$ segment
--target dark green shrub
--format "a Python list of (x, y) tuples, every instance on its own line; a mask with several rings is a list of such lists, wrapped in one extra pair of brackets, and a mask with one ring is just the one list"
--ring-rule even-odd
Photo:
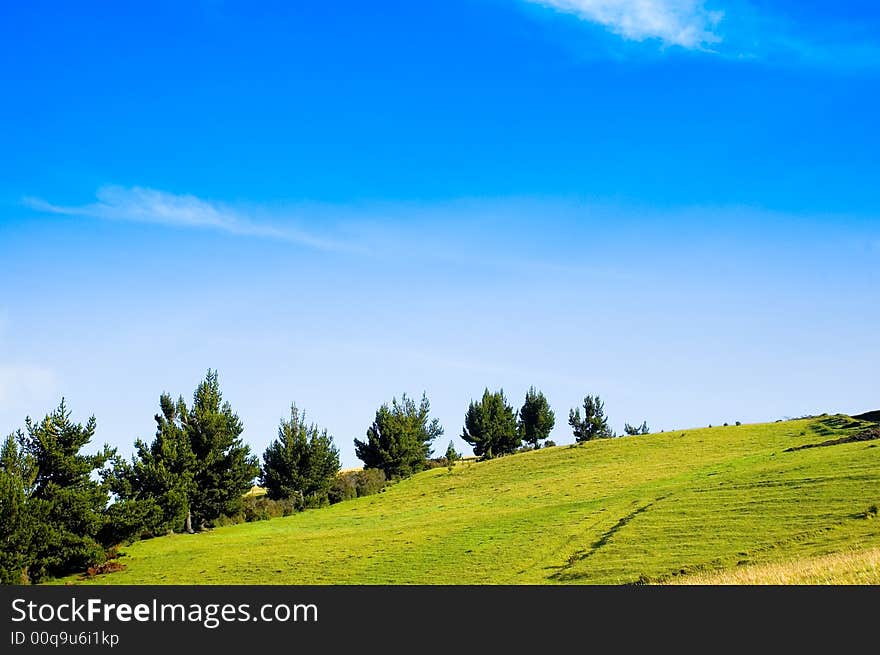
[(380, 469), (366, 469), (361, 471), (357, 472), (356, 481), (357, 496), (359, 497), (371, 495), (380, 492), (386, 485), (387, 481), (384, 472)]
[(353, 499), (357, 497), (356, 475), (357, 471), (349, 471), (337, 474), (330, 487), (328, 494), (328, 499), (331, 504)]
[(381, 469), (365, 469), (361, 470), (342, 472), (337, 475), (330, 488), (328, 497), (331, 504), (353, 499), (359, 497), (371, 495), (380, 492), (388, 483), (384, 473)]
[(245, 522), (243, 510), (233, 515), (226, 515), (218, 517), (212, 522), (212, 527), (218, 528), (240, 524)]
[(245, 498), (243, 509), (243, 517), (245, 522), (252, 522), (292, 515), (298, 510), (294, 499), (282, 499), (274, 500), (266, 496), (250, 496)]

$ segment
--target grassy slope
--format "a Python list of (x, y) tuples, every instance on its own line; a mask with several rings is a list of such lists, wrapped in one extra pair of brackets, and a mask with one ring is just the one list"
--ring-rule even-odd
[(860, 424), (841, 416), (759, 425), (697, 429), (590, 443), (579, 447), (563, 446), (482, 463), (465, 462), (451, 472), (436, 468), (395, 485), (381, 494), (272, 521), (233, 526), (198, 535), (175, 535), (137, 543), (125, 549), (125, 571), (96, 578), (99, 583), (252, 583), (256, 584), (363, 583), (627, 583), (642, 580), (659, 581), (689, 572), (727, 569), (742, 564), (777, 562), (880, 546), (880, 520), (866, 518), (867, 509), (880, 502), (880, 441), (850, 443), (784, 453), (785, 448), (843, 436)]

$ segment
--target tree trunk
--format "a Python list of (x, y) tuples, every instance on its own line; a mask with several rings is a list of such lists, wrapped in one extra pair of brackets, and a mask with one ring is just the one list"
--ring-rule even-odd
[(185, 529), (188, 534), (194, 534), (194, 531), (192, 527), (192, 518), (191, 511), (188, 511), (185, 525)]

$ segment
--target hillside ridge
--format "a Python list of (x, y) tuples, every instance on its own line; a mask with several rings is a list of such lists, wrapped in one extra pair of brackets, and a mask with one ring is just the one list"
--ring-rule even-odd
[[(666, 580), (698, 572), (711, 572), (880, 546), (880, 529), (870, 509), (880, 503), (880, 450), (875, 442), (846, 439), (875, 424), (842, 414), (762, 424), (689, 429), (552, 447), (482, 462), (461, 462), (450, 472), (445, 468), (426, 471), (395, 484), (379, 494), (272, 520), (231, 526), (196, 535), (172, 535), (135, 543), (122, 549), (124, 570), (90, 580), (70, 577), (67, 582), (99, 582), (103, 584), (561, 584), (628, 584)], [(840, 439), (834, 447), (802, 447)]]

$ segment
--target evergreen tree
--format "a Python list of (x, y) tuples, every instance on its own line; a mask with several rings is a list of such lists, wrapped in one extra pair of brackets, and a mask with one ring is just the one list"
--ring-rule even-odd
[(209, 370), (204, 381), (200, 383), (194, 393), (192, 408), (182, 416), (182, 426), (188, 438), (190, 448), (195, 459), (189, 502), (189, 509), (193, 523), (200, 528), (210, 525), (217, 517), (235, 515), (242, 507), (244, 493), (250, 489), (259, 473), (258, 459), (251, 454), (249, 446), (243, 443), (240, 436), (244, 428), (239, 418), (233, 411), (229, 403), (222, 400), (217, 372)]
[(135, 443), (135, 453), (130, 463), (117, 458), (109, 480), (112, 490), (120, 500), (109, 508), (108, 539), (115, 543), (175, 531), (192, 530), (188, 520), (190, 516), (190, 497), (194, 490), (194, 475), (197, 463), (184, 426), (187, 410), (183, 397), (175, 401), (167, 393), (160, 396), (160, 413), (155, 415), (157, 426), (155, 438), (149, 445), (139, 438)]
[(130, 463), (117, 459), (109, 481), (119, 501), (109, 508), (108, 513), (112, 520), (108, 538), (115, 542), (180, 530), (189, 532), (209, 526), (220, 516), (236, 514), (242, 507), (243, 497), (259, 474), (259, 463), (241, 439), (242, 423), (227, 402), (223, 402), (216, 371), (209, 371), (194, 393), (192, 408), (188, 408), (182, 397), (175, 402), (169, 394), (160, 395), (160, 413), (155, 416), (157, 427), (155, 438), (149, 445), (139, 439), (135, 444), (135, 454)]
[(524, 403), (519, 413), (518, 429), (522, 440), (536, 449), (540, 447), (540, 441), (547, 439), (555, 424), (555, 416), (544, 394), (531, 387), (527, 392)]
[(455, 450), (454, 443), (450, 440), (445, 454), (446, 464), (449, 471), (452, 472), (454, 468), (455, 464), (460, 458), (460, 454)]
[(293, 403), (289, 420), (282, 419), (278, 433), (278, 438), (270, 444), (264, 453), (261, 481), (270, 499), (295, 498), (304, 506), (319, 506), (327, 501), (330, 488), (340, 468), (339, 453), (326, 429), (320, 431), (316, 424), (307, 425), (305, 415)]
[(647, 425), (645, 420), (642, 425), (638, 427), (625, 423), (624, 433), (631, 436), (640, 435), (646, 435), (650, 433), (650, 430)]
[(105, 485), (93, 478), (93, 473), (101, 473), (107, 461), (113, 457), (114, 451), (107, 446), (95, 455), (80, 455), (81, 449), (90, 443), (96, 428), (95, 418), (91, 417), (85, 426), (73, 422), (63, 399), (58, 408), (38, 423), (26, 418), (26, 434), (21, 436), (21, 446), (24, 453), (33, 463), (35, 470), (29, 508), (39, 524), (30, 574), (32, 581), (38, 581), (47, 575), (58, 576), (85, 569), (105, 559), (105, 549), (99, 539), (105, 520), (104, 512), (109, 499)]
[(487, 459), (515, 452), (522, 445), (514, 409), (507, 403), (503, 390), (493, 393), (485, 389), (482, 399), (477, 402), (471, 401), (465, 417), (465, 423), (462, 434), (462, 439), (473, 446), (474, 454)]
[(36, 476), (36, 468), (33, 459), (18, 448), (15, 435), (9, 435), (0, 449), (0, 584), (17, 584), (29, 582), (28, 571), (33, 559), (36, 535), (39, 528), (30, 496)]
[(587, 395), (583, 400), (584, 416), (581, 418), (580, 407), (570, 410), (569, 423), (573, 429), (573, 433), (577, 442), (583, 442), (599, 438), (607, 438), (613, 436), (604, 412), (604, 405), (599, 396)]
[(377, 410), (374, 421), (366, 432), (367, 441), (354, 440), (357, 457), (363, 461), (365, 469), (382, 469), (387, 479), (406, 477), (424, 469), (431, 454), (431, 443), (445, 432), (437, 419), (429, 419), (430, 403), (424, 393), (419, 406), (404, 394), (399, 402), (395, 397), (390, 405), (384, 404)]

